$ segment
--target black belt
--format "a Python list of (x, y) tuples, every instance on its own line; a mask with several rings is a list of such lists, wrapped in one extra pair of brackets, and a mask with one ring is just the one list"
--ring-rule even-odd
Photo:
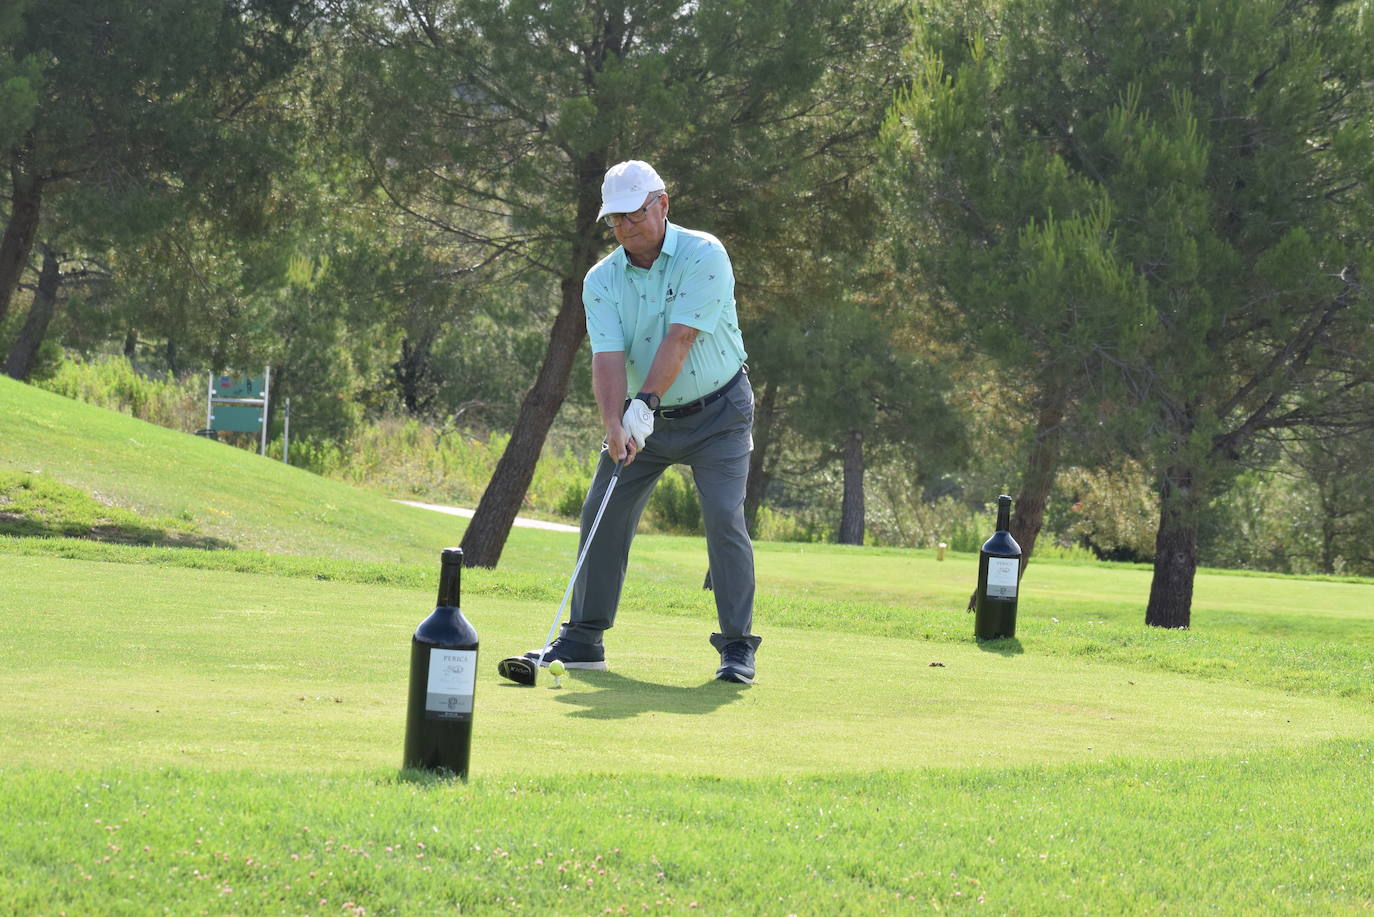
[(741, 380), (746, 374), (746, 367), (742, 368), (722, 387), (695, 401), (671, 407), (662, 407), (655, 412), (657, 416), (669, 420), (681, 419), (698, 413), (725, 394)]

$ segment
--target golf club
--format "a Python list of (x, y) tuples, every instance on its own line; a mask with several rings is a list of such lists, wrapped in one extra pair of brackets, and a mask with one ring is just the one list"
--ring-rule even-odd
[(615, 466), (596, 514), (589, 529), (566, 588), (537, 659), (532, 660), (525, 656), (512, 656), (501, 660), (498, 665), (498, 674), (518, 684), (534, 685), (545, 655), (557, 629), (579, 573), (594, 538), (603, 514), (616, 485), (625, 462), (622, 458)]

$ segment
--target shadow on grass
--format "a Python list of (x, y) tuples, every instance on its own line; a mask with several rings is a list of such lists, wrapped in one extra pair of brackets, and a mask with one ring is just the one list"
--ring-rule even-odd
[(988, 640), (976, 640), (978, 647), (982, 651), (1005, 656), (1012, 656), (1024, 653), (1022, 645), (1018, 639), (1013, 637)]
[(234, 549), (234, 543), (217, 538), (141, 524), (89, 524), (66, 521), (43, 521), (0, 513), (0, 536), (46, 538), (77, 538), (106, 543), (143, 546), (191, 548), (210, 550)]
[(213, 550), (234, 548), (230, 542), (196, 533), (193, 527), (178, 519), (146, 518), (130, 509), (114, 505), (82, 490), (40, 473), (23, 473), (0, 470), (0, 536), (31, 538), (74, 538), (114, 544)]
[(712, 712), (736, 700), (750, 686), (711, 679), (698, 686), (686, 687), (643, 681), (606, 671), (581, 671), (576, 673), (576, 680), (597, 690), (570, 693), (556, 698), (560, 703), (582, 708), (572, 713), (574, 717), (598, 719), (622, 719), (653, 712), (700, 715)]

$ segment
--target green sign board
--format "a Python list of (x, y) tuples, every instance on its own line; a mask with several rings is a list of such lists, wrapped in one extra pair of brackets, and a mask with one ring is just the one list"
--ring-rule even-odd
[(212, 404), (210, 429), (217, 431), (227, 431), (257, 433), (261, 429), (263, 412), (261, 406), (249, 405)]
[(216, 431), (259, 433), (263, 431), (266, 402), (267, 378), (265, 374), (261, 376), (237, 377), (228, 375), (211, 378), (208, 429)]

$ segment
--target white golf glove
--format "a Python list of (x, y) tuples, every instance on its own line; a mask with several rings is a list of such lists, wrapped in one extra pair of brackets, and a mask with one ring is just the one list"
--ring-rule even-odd
[(654, 426), (653, 413), (645, 402), (638, 397), (631, 401), (624, 414), (622, 422), (624, 429), (635, 442), (637, 449), (642, 449), (647, 438), (652, 434)]

